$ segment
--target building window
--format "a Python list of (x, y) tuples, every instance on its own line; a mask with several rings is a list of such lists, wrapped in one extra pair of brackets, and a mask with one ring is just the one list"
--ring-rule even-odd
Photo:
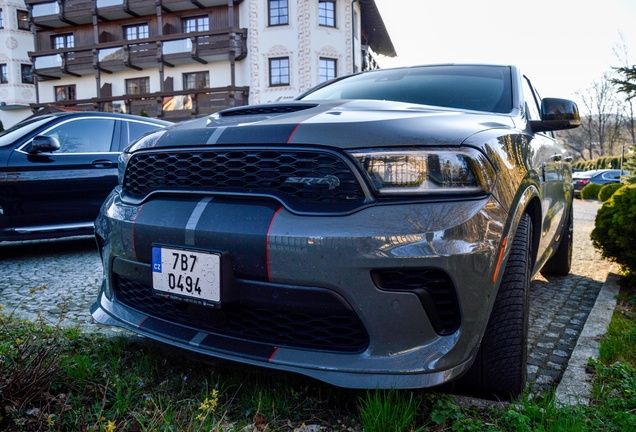
[(185, 18), (182, 20), (183, 32), (185, 33), (189, 33), (205, 31), (209, 30), (209, 16), (201, 16), (199, 17), (195, 17)]
[(143, 94), (150, 93), (149, 82), (149, 77), (142, 78), (126, 79), (125, 84), (126, 82), (126, 94), (132, 95), (139, 94)]
[(21, 10), (17, 10), (17, 21), (18, 29), (23, 30), (30, 30), (29, 20), (28, 19), (28, 12), (26, 11)]
[(0, 28), (4, 28), (4, 18), (3, 11), (4, 10), (0, 9)]
[(289, 24), (289, 19), (288, 0), (269, 0), (269, 26), (285, 25)]
[(52, 49), (74, 48), (74, 35), (71, 33), (67, 34), (55, 35), (51, 37)]
[(319, 63), (319, 79), (320, 83), (336, 78), (336, 71), (337, 61), (336, 59), (320, 58)]
[(138, 24), (136, 25), (124, 26), (124, 36), (126, 40), (134, 40), (148, 38), (149, 36), (149, 28), (148, 24)]
[(54, 88), (55, 92), (55, 100), (57, 101), (76, 100), (76, 85), (68, 85), (66, 86), (57, 86)]
[(32, 65), (26, 64), (21, 64), (21, 82), (24, 83), (29, 84), (33, 84), (34, 82), (32, 72)]
[(270, 86), (284, 86), (290, 84), (290, 79), (289, 58), (285, 57), (286, 58), (275, 58), (269, 60)]
[(319, 25), (323, 26), (336, 27), (335, 5), (335, 1), (324, 1), (320, 0), (319, 3)]
[(183, 74), (183, 90), (206, 88), (210, 87), (209, 86), (209, 72), (197, 72), (193, 73), (189, 73)]
[(8, 71), (7, 64), (0, 64), (0, 83), (8, 83)]

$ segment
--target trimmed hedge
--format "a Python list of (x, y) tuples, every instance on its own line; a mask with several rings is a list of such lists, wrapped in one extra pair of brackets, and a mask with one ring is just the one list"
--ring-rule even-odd
[(573, 169), (581, 170), (585, 171), (599, 169), (620, 169), (621, 156), (616, 156), (612, 157), (602, 157), (594, 160), (588, 161), (580, 161), (572, 164)]
[(590, 183), (584, 187), (581, 191), (581, 199), (591, 199), (598, 200), (599, 198), (599, 193), (602, 186), (598, 184), (594, 183)]
[(607, 201), (615, 192), (623, 186), (622, 184), (616, 183), (611, 183), (602, 186), (598, 194), (598, 199), (603, 202)]
[(636, 185), (625, 185), (615, 192), (609, 200), (604, 203), (597, 213), (595, 227), (591, 234), (593, 244), (600, 252), (602, 256), (620, 264), (633, 273), (636, 269), (636, 221)]

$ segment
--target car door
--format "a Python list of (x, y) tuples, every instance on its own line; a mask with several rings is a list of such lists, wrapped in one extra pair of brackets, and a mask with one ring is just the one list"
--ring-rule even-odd
[(31, 139), (14, 151), (9, 158), (7, 170), (7, 185), (10, 193), (14, 198), (14, 207), (11, 213), (11, 223), (14, 228), (29, 231), (76, 224), (92, 225), (104, 200), (117, 183), (117, 168), (119, 140), (115, 143), (113, 137), (119, 137), (119, 120), (107, 117), (86, 116), (66, 119), (44, 130), (40, 135), (56, 138), (61, 145), (58, 151), (35, 154), (31, 154), (27, 151)]
[[(532, 133), (531, 144), (534, 154), (533, 165), (537, 172), (541, 186), (542, 200), (542, 211), (541, 238), (538, 253), (539, 260), (546, 254), (551, 253), (551, 249), (554, 245), (553, 240), (565, 215), (566, 199), (570, 193), (566, 186), (571, 185), (571, 172), (564, 162), (565, 151), (551, 132)], [(528, 79), (524, 77), (523, 84), (526, 109), (529, 120), (540, 120), (540, 98)]]

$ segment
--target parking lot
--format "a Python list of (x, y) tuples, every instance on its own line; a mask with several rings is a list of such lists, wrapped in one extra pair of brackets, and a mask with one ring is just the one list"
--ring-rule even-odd
[[(51, 325), (78, 326), (84, 331), (111, 334), (128, 332), (95, 324), (90, 316), (89, 309), (97, 295), (101, 281), (102, 269), (94, 240), (90, 237), (76, 237), (67, 239), (14, 243), (0, 243), (0, 303), (3, 307), (2, 313), (29, 320), (43, 319)], [(571, 274), (565, 277), (551, 277), (547, 279), (539, 274), (532, 283), (531, 291), (528, 377), (534, 391), (541, 391), (551, 387), (559, 381), (589, 313), (608, 273), (610, 266), (593, 248), (589, 238), (600, 203), (577, 200), (574, 209), (574, 259)]]

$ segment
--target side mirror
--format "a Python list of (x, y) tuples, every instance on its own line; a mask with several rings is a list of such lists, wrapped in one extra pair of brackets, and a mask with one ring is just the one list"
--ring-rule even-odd
[(570, 129), (580, 126), (580, 116), (576, 103), (570, 100), (555, 98), (546, 98), (542, 100), (541, 111), (541, 121), (534, 120), (529, 122), (534, 132), (540, 132)]
[(60, 149), (60, 143), (56, 138), (47, 136), (40, 135), (33, 138), (30, 144), (24, 149), (30, 154), (34, 154), (50, 152), (56, 151)]

